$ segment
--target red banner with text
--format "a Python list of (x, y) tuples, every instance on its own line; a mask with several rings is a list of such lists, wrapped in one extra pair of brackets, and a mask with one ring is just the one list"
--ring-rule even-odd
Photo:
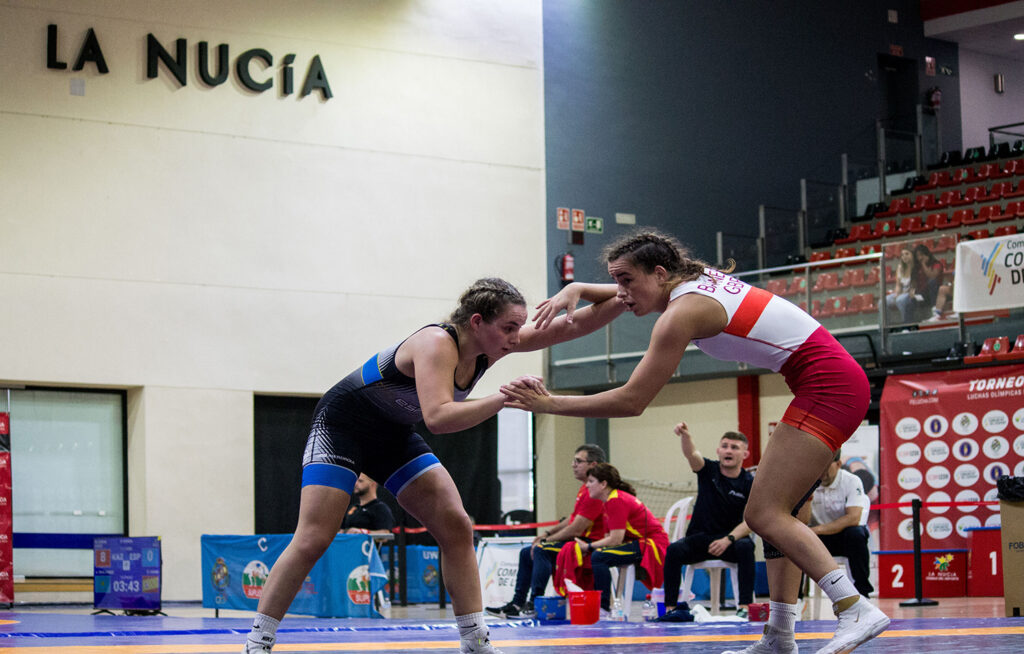
[(10, 422), (8, 413), (0, 413), (0, 603), (14, 603), (13, 576), (12, 525), (12, 507), (11, 503), (12, 483), (10, 452)]
[[(888, 377), (881, 399), (880, 461), (882, 478), (880, 500), (883, 505), (919, 499), (926, 503), (957, 502), (965, 505), (923, 507), (920, 518), (922, 549), (967, 548), (967, 528), (1000, 525), (999, 505), (969, 504), (997, 500), (996, 480), (1003, 475), (1024, 476), (1024, 365), (1012, 365)], [(913, 547), (911, 508), (881, 510), (881, 550), (905, 550)]]

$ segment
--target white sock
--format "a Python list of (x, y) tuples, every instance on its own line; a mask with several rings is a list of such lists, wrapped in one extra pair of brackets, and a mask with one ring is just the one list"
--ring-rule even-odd
[(843, 599), (859, 595), (853, 583), (840, 567), (824, 575), (817, 583), (826, 594), (834, 605)]
[(248, 636), (248, 641), (269, 648), (273, 646), (276, 640), (276, 634), (280, 621), (269, 616), (257, 613), (254, 620), (252, 628)]
[(460, 637), (464, 638), (478, 629), (482, 627), (486, 628), (485, 618), (483, 612), (472, 613), (456, 616), (456, 621), (459, 628)]
[(771, 601), (769, 609), (769, 617), (768, 624), (780, 631), (787, 633), (794, 633), (795, 629), (795, 623), (797, 616), (797, 604), (793, 604)]

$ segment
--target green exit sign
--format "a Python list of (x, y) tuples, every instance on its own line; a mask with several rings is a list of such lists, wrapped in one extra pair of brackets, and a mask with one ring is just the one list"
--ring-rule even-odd
[(603, 218), (597, 217), (586, 217), (585, 232), (592, 233), (603, 234)]

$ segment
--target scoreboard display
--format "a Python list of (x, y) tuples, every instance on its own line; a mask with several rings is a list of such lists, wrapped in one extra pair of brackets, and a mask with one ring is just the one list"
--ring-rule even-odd
[(94, 541), (94, 608), (112, 610), (159, 612), (161, 607), (161, 549), (159, 537), (96, 537)]

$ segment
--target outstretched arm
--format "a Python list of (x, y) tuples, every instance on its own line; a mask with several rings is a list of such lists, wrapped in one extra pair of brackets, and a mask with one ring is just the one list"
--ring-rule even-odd
[[(500, 392), (480, 399), (461, 401), (454, 400), (453, 380), (458, 361), (458, 350), (450, 336), (440, 329), (423, 329), (412, 336), (400, 347), (409, 349), (418, 398), (424, 421), (431, 432), (435, 434), (450, 433), (470, 428), (493, 416), (502, 408), (504, 397)], [(517, 385), (531, 388), (541, 394), (546, 393), (540, 380), (531, 376), (521, 376), (514, 381)]]
[(541, 413), (582, 417), (627, 417), (640, 415), (673, 375), (690, 341), (695, 338), (706, 338), (722, 332), (726, 323), (726, 312), (716, 300), (690, 293), (672, 302), (655, 324), (648, 349), (624, 386), (592, 395), (574, 396), (542, 395), (528, 388), (514, 384), (502, 386), (501, 391), (508, 397), (505, 406)]
[(566, 312), (567, 322), (572, 323), (577, 304), (581, 299), (596, 304), (616, 297), (618, 287), (614, 284), (594, 284), (578, 282), (573, 282), (562, 289), (555, 295), (537, 305), (538, 311), (533, 320), (538, 329), (546, 329), (551, 323), (563, 310)]
[[(562, 297), (561, 293), (539, 305), (543, 307), (534, 319), (535, 324), (524, 326), (520, 331), (520, 341), (515, 351), (521, 352), (541, 349), (589, 334), (601, 328), (625, 312), (625, 306), (616, 299), (614, 292), (586, 307), (576, 310), (575, 305), (580, 296), (573, 292)], [(577, 290), (592, 287), (600, 289), (610, 286), (614, 290), (614, 285), (581, 285)], [(563, 308), (567, 311), (564, 315), (554, 315)], [(600, 293), (587, 297), (602, 297)]]
[(697, 472), (703, 468), (705, 464), (704, 457), (696, 448), (693, 442), (686, 423), (681, 421), (675, 426), (674, 431), (676, 435), (680, 437), (681, 448), (684, 456), (687, 460), (693, 472)]

